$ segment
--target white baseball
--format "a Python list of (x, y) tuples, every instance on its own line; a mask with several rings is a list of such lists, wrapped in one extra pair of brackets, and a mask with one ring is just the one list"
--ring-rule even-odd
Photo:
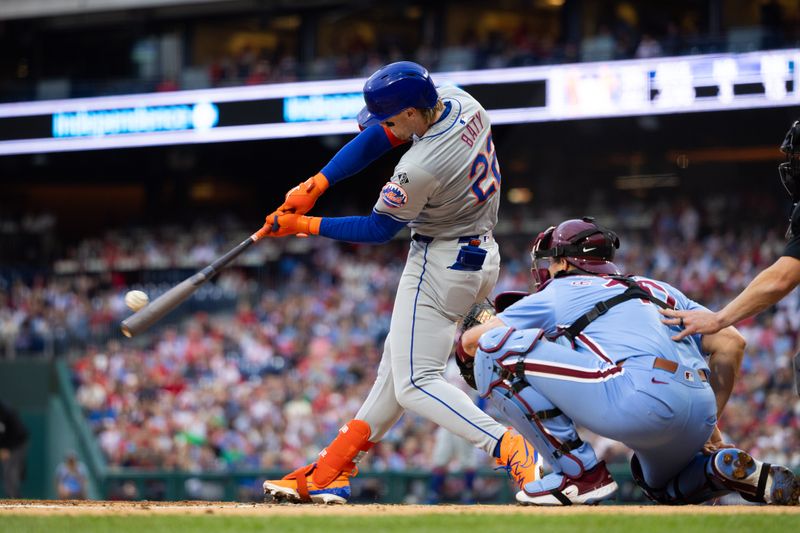
[(149, 298), (145, 292), (138, 290), (132, 290), (127, 292), (124, 299), (126, 305), (133, 311), (137, 311), (145, 306), (149, 303)]

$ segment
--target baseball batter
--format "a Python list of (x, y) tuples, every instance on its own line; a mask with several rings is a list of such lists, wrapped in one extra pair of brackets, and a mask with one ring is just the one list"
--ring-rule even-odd
[[(382, 67), (369, 78), (364, 87), (365, 108), (358, 117), (364, 131), (339, 151), (320, 173), (290, 191), (283, 205), (267, 217), (271, 236), (320, 235), (341, 241), (379, 243), (387, 241), (407, 225), (412, 231), (410, 250), (396, 295), (390, 327), (375, 384), (355, 418), (346, 424), (314, 464), (302, 467), (281, 480), (265, 481), (264, 492), (294, 501), (344, 503), (350, 495), (349, 478), (356, 473), (355, 463), (389, 430), (406, 409), (418, 413), (498, 458), (520, 484), (538, 479), (534, 452), (521, 436), (506, 429), (478, 408), (465, 393), (442, 378), (456, 333), (457, 323), (475, 303), (488, 296), (498, 278), (499, 250), (491, 232), (497, 221), (501, 177), (488, 114), (468, 93), (454, 87), (436, 88), (426, 69), (412, 62), (399, 62)], [(331, 185), (360, 170), (383, 153), (405, 142), (413, 143), (400, 160), (369, 216), (326, 218), (304, 216), (319, 196)]]
[[(751, 501), (785, 505), (800, 505), (800, 483), (788, 468), (757, 461), (747, 453), (723, 444), (715, 424), (729, 396), (744, 350), (745, 342), (732, 326), (713, 335), (689, 337), (677, 343), (670, 339), (677, 328), (661, 324), (659, 308), (702, 309), (672, 286), (653, 279), (623, 276), (612, 260), (619, 241), (616, 235), (586, 218), (565, 221), (539, 235), (533, 248), (534, 272), (539, 281), (551, 277), (537, 292), (518, 301), (484, 324), (466, 331), (462, 338), (465, 350), (475, 354), (475, 379), (480, 393), (490, 398), (554, 469), (552, 473), (523, 487), (516, 499), (523, 504), (556, 505), (595, 503), (612, 497), (618, 487), (603, 463), (597, 459), (590, 445), (582, 441), (575, 430), (576, 423), (608, 438), (622, 442), (634, 451), (631, 467), (634, 478), (651, 499), (666, 504), (699, 503), (735, 490)], [(715, 372), (712, 376), (703, 353), (707, 354)], [(550, 261), (546, 269), (537, 268), (537, 261)]]

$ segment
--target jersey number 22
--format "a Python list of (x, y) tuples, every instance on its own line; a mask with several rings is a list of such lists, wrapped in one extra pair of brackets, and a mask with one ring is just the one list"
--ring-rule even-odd
[(472, 164), (470, 174), (470, 181), (474, 180), (471, 187), (472, 192), (476, 196), (478, 204), (485, 202), (490, 197), (499, 189), (501, 178), (496, 154), (492, 139), (491, 133), (487, 137), (486, 149), (478, 154)]

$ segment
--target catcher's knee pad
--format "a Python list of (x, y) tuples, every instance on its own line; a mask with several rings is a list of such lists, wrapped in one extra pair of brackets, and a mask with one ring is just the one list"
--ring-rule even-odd
[(320, 487), (326, 487), (331, 483), (344, 471), (352, 470), (360, 458), (375, 444), (368, 440), (371, 434), (369, 424), (362, 420), (353, 419), (342, 427), (334, 440), (326, 448), (321, 451), (312, 475), (313, 482)]
[(478, 391), (484, 397), (489, 397), (495, 407), (507, 417), (512, 424), (542, 455), (555, 471), (573, 477), (579, 477), (584, 469), (593, 467), (597, 460), (591, 447), (579, 439), (571, 420), (560, 412), (550, 401), (529, 385), (524, 373), (524, 362), (526, 356), (542, 338), (542, 330), (534, 329), (516, 331), (511, 328), (497, 328), (482, 335), (475, 359), (475, 375)]
[(524, 360), (525, 355), (530, 352), (543, 335), (542, 330), (536, 328), (524, 330), (518, 330), (508, 327), (500, 327), (487, 331), (481, 336), (475, 358), (474, 370), (477, 389), (481, 396), (488, 397), (491, 390), (500, 383), (507, 378), (513, 377), (513, 370), (506, 369), (507, 360), (515, 362)]

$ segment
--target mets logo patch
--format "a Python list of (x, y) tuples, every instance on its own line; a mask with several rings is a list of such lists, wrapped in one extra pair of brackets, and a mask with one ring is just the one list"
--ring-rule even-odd
[(408, 196), (405, 190), (397, 184), (389, 182), (382, 188), (381, 195), (381, 199), (388, 207), (395, 208), (399, 208), (406, 204), (408, 200)]

